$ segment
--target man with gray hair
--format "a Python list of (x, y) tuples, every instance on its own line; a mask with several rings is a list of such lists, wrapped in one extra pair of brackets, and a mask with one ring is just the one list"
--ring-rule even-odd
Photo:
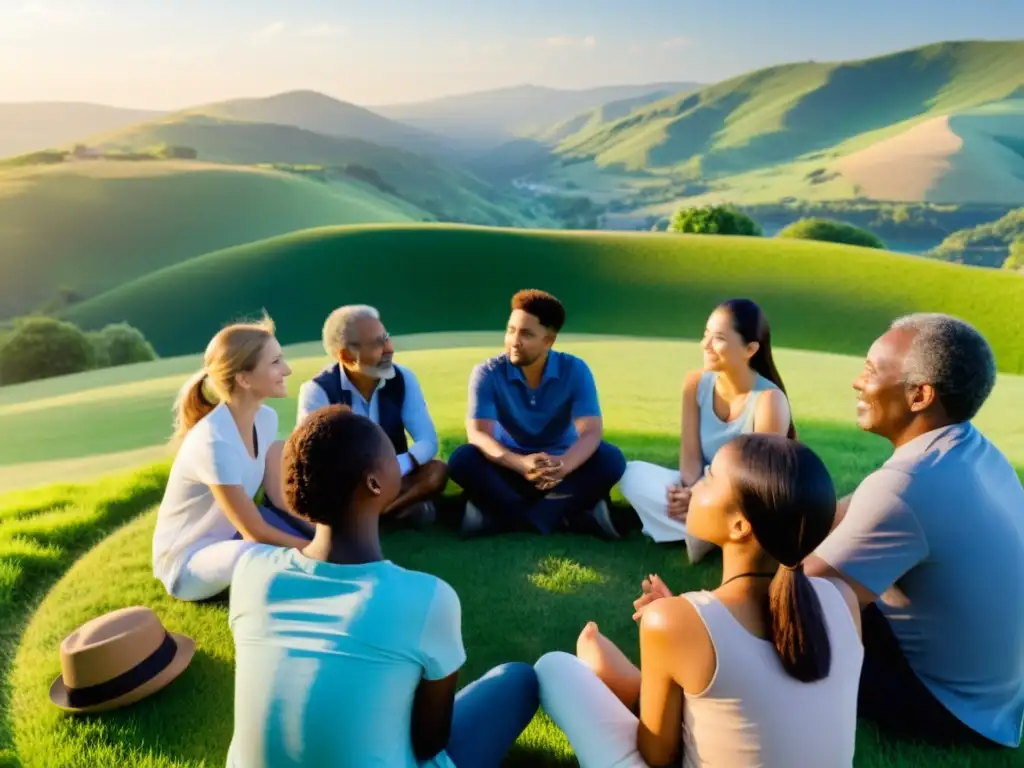
[(447, 482), (447, 466), (435, 457), (439, 447), (437, 433), (418, 382), (412, 371), (393, 362), (394, 347), (376, 309), (366, 305), (347, 305), (334, 310), (323, 325), (323, 342), (325, 350), (334, 363), (299, 388), (297, 427), (314, 411), (328, 405), (343, 404), (378, 424), (388, 436), (396, 451), (402, 476), (401, 493), (387, 510), (388, 516), (416, 527), (422, 527), (436, 520), (434, 500), (443, 490)]
[(923, 313), (900, 318), (871, 346), (864, 369), (852, 386), (858, 392), (857, 417), (859, 428), (887, 439), (895, 447), (892, 456), (841, 503), (834, 531), (804, 563), (806, 575), (844, 578), (861, 602), (864, 655), (857, 713), (885, 729), (933, 742), (1018, 747), (1024, 720), (1024, 488), (1007, 458), (971, 423), (996, 385), (994, 354), (981, 334), (968, 323), (943, 314)]

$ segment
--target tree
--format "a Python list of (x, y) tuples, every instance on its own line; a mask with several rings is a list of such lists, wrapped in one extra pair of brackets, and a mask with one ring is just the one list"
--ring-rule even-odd
[(47, 317), (31, 317), (19, 321), (13, 333), (0, 351), (0, 382), (10, 384), (80, 372), (90, 369), (94, 365), (95, 353), (85, 333), (73, 324)]
[(694, 208), (680, 208), (674, 215), (667, 231), (684, 233), (758, 236), (762, 235), (762, 229), (754, 219), (730, 205), (719, 205)]
[(149, 361), (157, 358), (156, 353), (141, 331), (124, 322), (107, 325), (94, 337), (94, 345), (98, 347), (97, 352), (97, 367), (101, 362), (108, 366), (116, 366)]
[(1003, 264), (1003, 268), (1013, 270), (1024, 271), (1024, 235), (1016, 239), (1010, 246), (1009, 254)]
[(802, 218), (781, 230), (777, 236), (783, 238), (804, 239), (846, 244), (864, 247), (882, 249), (886, 248), (883, 241), (873, 233), (869, 231), (845, 222), (822, 218)]

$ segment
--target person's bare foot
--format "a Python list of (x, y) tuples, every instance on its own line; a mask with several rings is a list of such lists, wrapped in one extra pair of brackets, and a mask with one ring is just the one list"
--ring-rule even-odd
[(577, 640), (577, 658), (589, 667), (622, 702), (628, 708), (633, 708), (639, 696), (640, 680), (640, 672), (614, 643), (601, 633), (596, 622), (591, 621), (585, 625)]

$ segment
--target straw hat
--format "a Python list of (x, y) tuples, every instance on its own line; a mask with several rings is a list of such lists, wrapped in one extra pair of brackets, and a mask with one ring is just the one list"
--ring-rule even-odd
[(132, 704), (162, 689), (180, 675), (190, 663), (195, 651), (195, 641), (185, 635), (168, 633), (152, 610), (141, 606), (134, 606), (113, 611), (91, 620), (74, 631), (63, 640), (60, 647), (61, 674), (51, 686), (49, 695), (52, 702), (65, 711), (79, 713), (101, 712)]

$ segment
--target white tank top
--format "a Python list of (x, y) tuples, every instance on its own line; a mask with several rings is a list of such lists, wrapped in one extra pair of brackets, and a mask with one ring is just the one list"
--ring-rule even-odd
[(711, 683), (701, 694), (685, 696), (683, 734), (685, 749), (683, 768), (842, 768), (852, 766), (855, 740), (857, 697), (864, 650), (848, 607), (838, 588), (823, 578), (810, 579), (821, 603), (831, 647), (831, 671), (825, 679), (812, 683), (803, 683), (786, 674), (772, 643), (750, 634), (715, 596), (705, 590), (684, 595), (694, 605), (709, 633), (716, 652), (716, 669)]

